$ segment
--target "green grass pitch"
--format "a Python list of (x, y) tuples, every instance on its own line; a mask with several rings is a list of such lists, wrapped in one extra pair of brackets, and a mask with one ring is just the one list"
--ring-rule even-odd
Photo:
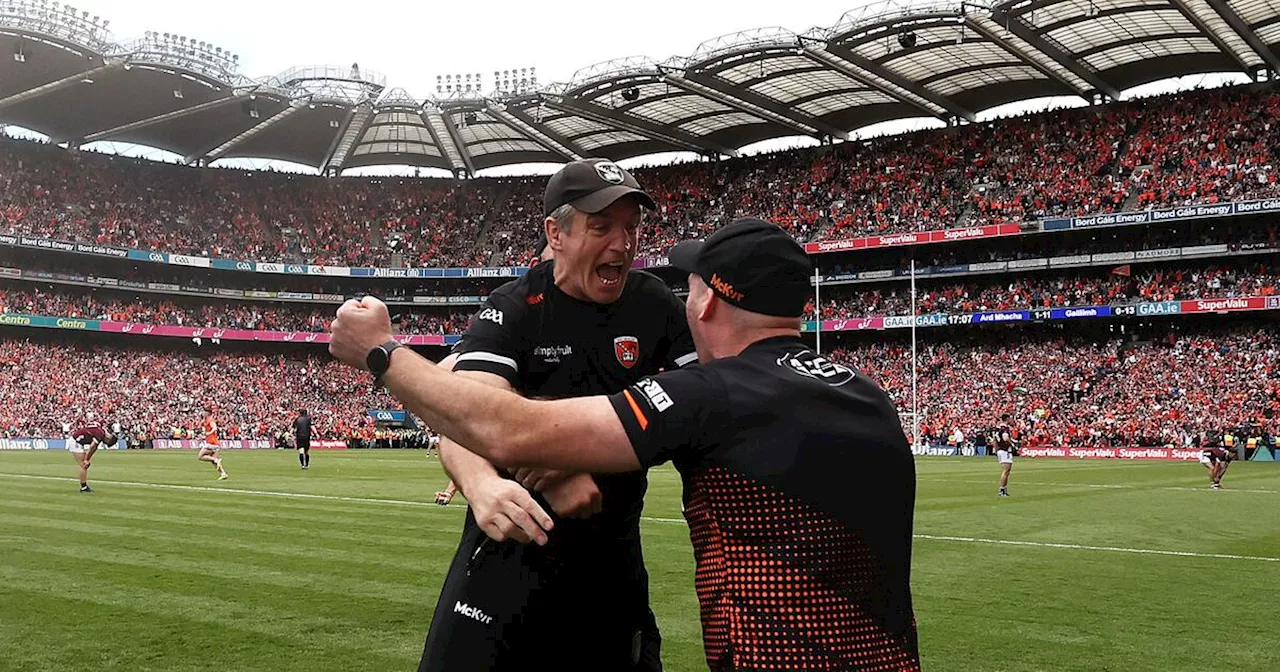
[[(99, 452), (91, 476), (92, 494), (77, 493), (73, 459), (62, 451), (43, 453), (0, 452), (0, 670), (247, 671), (414, 670), (438, 590), (457, 541), (464, 507), (438, 508), (429, 502), (445, 480), (438, 461), (419, 451), (315, 451), (311, 470), (302, 472), (292, 451), (224, 453), (232, 480), (216, 483), (213, 470), (187, 452)], [(913, 584), (925, 670), (1197, 670), (1280, 670), (1280, 464), (1233, 463), (1220, 493), (1208, 490), (1204, 468), (1192, 463), (1020, 460), (1014, 470), (1009, 500), (996, 498), (997, 467), (992, 460), (969, 458), (920, 459)], [(704, 670), (687, 529), (680, 519), (680, 481), (673, 469), (653, 471), (643, 531), (655, 611), (663, 631), (666, 670)], [(850, 488), (875, 474), (849, 474)]]

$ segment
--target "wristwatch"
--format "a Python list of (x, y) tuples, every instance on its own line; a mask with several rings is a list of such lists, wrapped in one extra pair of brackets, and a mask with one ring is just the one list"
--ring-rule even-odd
[(366, 357), (366, 364), (368, 368), (374, 376), (376, 382), (381, 382), (381, 378), (389, 368), (391, 363), (391, 353), (396, 349), (402, 347), (402, 344), (393, 339), (371, 349)]

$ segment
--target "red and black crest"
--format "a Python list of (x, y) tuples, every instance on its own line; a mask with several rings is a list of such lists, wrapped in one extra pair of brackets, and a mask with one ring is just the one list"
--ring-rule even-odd
[(640, 354), (638, 339), (632, 336), (621, 336), (614, 339), (614, 345), (615, 355), (619, 363), (626, 368), (633, 368), (639, 360)]

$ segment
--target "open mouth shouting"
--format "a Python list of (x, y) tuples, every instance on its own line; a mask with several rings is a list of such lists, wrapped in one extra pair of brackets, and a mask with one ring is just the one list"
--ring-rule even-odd
[(598, 265), (595, 270), (597, 276), (605, 287), (610, 289), (618, 287), (622, 281), (626, 271), (624, 262), (616, 262)]

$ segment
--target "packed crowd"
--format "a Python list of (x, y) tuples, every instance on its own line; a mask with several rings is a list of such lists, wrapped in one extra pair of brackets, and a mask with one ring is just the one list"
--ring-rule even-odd
[[(921, 413), (921, 437), (931, 443), (947, 443), (959, 428), (962, 436), (973, 437), (1007, 418), (1024, 446), (1188, 446), (1196, 436), (1260, 424), (1272, 437), (1280, 433), (1280, 341), (1272, 328), (1256, 328), (1175, 336), (1131, 344), (1118, 340), (1097, 342), (1082, 338), (1007, 340), (997, 342), (924, 344), (918, 348), (918, 402)], [(855, 366), (883, 386), (907, 418), (912, 406), (910, 345), (881, 343), (833, 351), (832, 358)], [(903, 425), (911, 432), (909, 418)]]
[[(269, 331), (325, 332), (338, 307), (306, 304), (219, 301), (210, 303), (208, 299), (167, 296), (159, 294), (128, 294), (120, 291), (88, 289), (73, 286), (20, 284), (0, 285), (0, 312), (130, 322), (142, 324), (169, 325)], [(400, 333), (429, 334), (457, 334), (466, 329), (471, 312), (399, 312)]]
[(118, 422), (137, 438), (197, 437), (207, 407), (212, 407), (228, 438), (271, 438), (283, 427), (288, 427), (298, 408), (309, 410), (316, 438), (343, 438), (366, 431), (369, 409), (399, 409), (398, 403), (365, 375), (340, 364), (324, 352), (308, 357), (216, 351), (193, 353), (0, 339), (0, 434), (7, 436), (62, 437), (64, 423), (81, 423), (92, 413), (103, 422)]
[[(1020, 221), (1042, 217), (1277, 195), (1275, 166), (1280, 164), (1280, 95), (1269, 89), (1233, 88), (1122, 102), (891, 137), (714, 162), (700, 162), (636, 170), (637, 177), (659, 203), (643, 233), (642, 256), (663, 255), (675, 241), (702, 235), (736, 216), (749, 215), (774, 220), (804, 241)], [(447, 266), (528, 263), (541, 218), (540, 197), (546, 178), (490, 179), (331, 178), (177, 167), (144, 161), (73, 152), (31, 143), (0, 142), (0, 231), (172, 252), (268, 261), (309, 261), (333, 265)]]
[[(1262, 261), (1232, 265), (1210, 264), (1196, 266), (1184, 265), (1134, 269), (1129, 265), (1112, 268), (1084, 269), (1064, 273), (979, 276), (964, 282), (935, 281), (917, 284), (916, 313), (966, 313), (1023, 309), (1108, 305), (1135, 302), (1151, 302), (1275, 295), (1280, 287), (1280, 275), (1274, 268), (1275, 257), (1271, 256)], [(837, 286), (822, 292), (822, 319), (847, 319), (880, 315), (912, 314), (910, 285), (904, 281), (884, 289), (874, 289), (858, 284)], [(806, 319), (815, 319), (812, 302)]]
[(1145, 116), (1121, 163), (1124, 169), (1134, 173), (1133, 186), (1137, 208), (1180, 206), (1199, 203), (1213, 203), (1280, 195), (1276, 172), (1277, 154), (1280, 144), (1280, 96), (1198, 95), (1168, 100), (1159, 113)]
[(1085, 232), (1072, 236), (1034, 236), (991, 239), (969, 246), (946, 245), (922, 247), (889, 248), (861, 253), (848, 261), (820, 266), (823, 275), (828, 277), (867, 271), (892, 270), (906, 272), (913, 258), (920, 273), (935, 267), (980, 263), (1147, 250), (1164, 250), (1197, 246), (1224, 245), (1228, 252), (1249, 252), (1260, 253), (1280, 249), (1280, 223), (1257, 221), (1214, 222), (1210, 219), (1173, 226), (1129, 227)]
[[(922, 439), (945, 444), (957, 431), (970, 438), (1007, 418), (1023, 445), (1120, 446), (1184, 446), (1200, 435), (1259, 424), (1272, 436), (1280, 434), (1280, 341), (1273, 328), (1254, 326), (1170, 334), (1147, 341), (1072, 338), (958, 339), (920, 344), (918, 389)], [(229, 438), (274, 438), (299, 408), (312, 412), (318, 438), (376, 438), (367, 413), (369, 409), (397, 409), (397, 403), (365, 376), (323, 355), (147, 349), (0, 339), (0, 436), (62, 436), (65, 423), (79, 422), (90, 415), (123, 425), (137, 439), (197, 436), (207, 408), (213, 408)], [(910, 344), (881, 340), (873, 344), (848, 345), (829, 354), (834, 360), (851, 364), (883, 386), (904, 415), (912, 409)]]
[(53, 146), (5, 140), (0, 149), (0, 231), (148, 250), (262, 261), (310, 262), (323, 265), (386, 266), (394, 248), (410, 266), (483, 266), (489, 259), (474, 244), (491, 206), (492, 190), (453, 180), (343, 179), (212, 169), (190, 169), (144, 160), (63, 151)]

